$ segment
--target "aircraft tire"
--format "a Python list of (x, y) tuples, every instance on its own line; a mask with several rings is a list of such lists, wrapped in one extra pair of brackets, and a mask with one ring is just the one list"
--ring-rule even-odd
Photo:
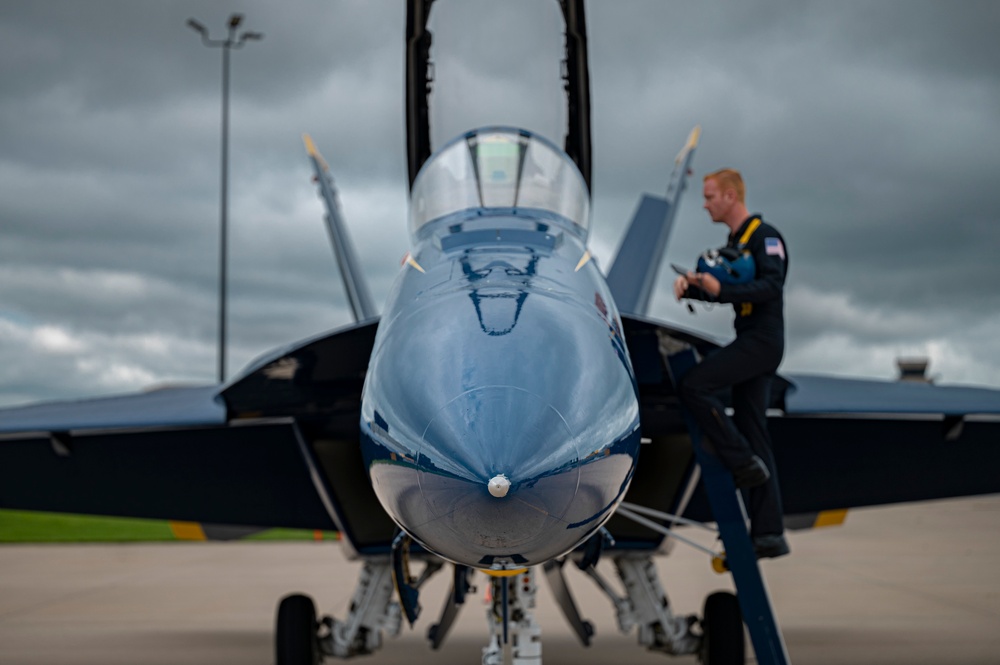
[(727, 592), (714, 592), (707, 597), (702, 621), (703, 637), (700, 661), (704, 665), (742, 665), (745, 661), (744, 623), (738, 600), (734, 594)]
[(275, 665), (318, 665), (320, 661), (317, 616), (314, 602), (308, 595), (292, 594), (283, 598), (278, 606), (275, 639)]

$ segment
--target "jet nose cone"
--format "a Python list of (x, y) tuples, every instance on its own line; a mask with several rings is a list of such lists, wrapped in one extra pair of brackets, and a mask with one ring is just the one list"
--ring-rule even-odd
[[(483, 557), (506, 553), (527, 558), (545, 541), (558, 542), (551, 533), (565, 530), (563, 519), (574, 500), (579, 486), (579, 462), (581, 457), (576, 438), (560, 413), (543, 398), (523, 389), (510, 386), (490, 386), (467, 391), (443, 406), (427, 426), (419, 452), (422, 465), (419, 481), (426, 514), (412, 523), (422, 523), (414, 535), (439, 552), (444, 551), (469, 563), (482, 564)], [(456, 552), (456, 543), (461, 543), (462, 552)]]
[(463, 257), (452, 265), (453, 279), (420, 294), (415, 303), (382, 320), (365, 383), (361, 424), (363, 451), (372, 486), (383, 507), (398, 525), (429, 550), (455, 562), (478, 567), (518, 567), (540, 563), (567, 552), (598, 529), (624, 495), (633, 472), (639, 447), (638, 406), (633, 375), (615, 318), (609, 316), (601, 290), (578, 297), (558, 284), (564, 273), (528, 280), (506, 272), (522, 255), (489, 253), (491, 263), (476, 272)]
[(510, 482), (504, 475), (500, 474), (491, 479), (488, 484), (488, 490), (493, 497), (502, 498), (506, 496), (510, 487)]

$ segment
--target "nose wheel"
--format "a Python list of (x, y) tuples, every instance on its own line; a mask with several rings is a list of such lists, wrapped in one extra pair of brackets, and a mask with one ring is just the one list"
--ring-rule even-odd
[(278, 606), (275, 645), (275, 665), (318, 665), (320, 661), (317, 615), (314, 602), (308, 595), (292, 594), (283, 598)]

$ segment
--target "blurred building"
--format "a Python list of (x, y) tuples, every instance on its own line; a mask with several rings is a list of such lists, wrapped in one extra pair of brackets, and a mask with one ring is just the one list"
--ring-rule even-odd
[(927, 383), (932, 383), (933, 381), (927, 374), (927, 369), (929, 365), (929, 358), (924, 358), (915, 357), (913, 358), (898, 358), (896, 362), (899, 370), (899, 380), (903, 381)]

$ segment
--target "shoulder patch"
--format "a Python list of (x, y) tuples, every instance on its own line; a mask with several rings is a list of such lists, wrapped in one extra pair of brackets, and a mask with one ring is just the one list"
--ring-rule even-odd
[(767, 255), (778, 255), (782, 260), (786, 259), (785, 251), (781, 239), (774, 237), (769, 237), (765, 239), (765, 249)]

